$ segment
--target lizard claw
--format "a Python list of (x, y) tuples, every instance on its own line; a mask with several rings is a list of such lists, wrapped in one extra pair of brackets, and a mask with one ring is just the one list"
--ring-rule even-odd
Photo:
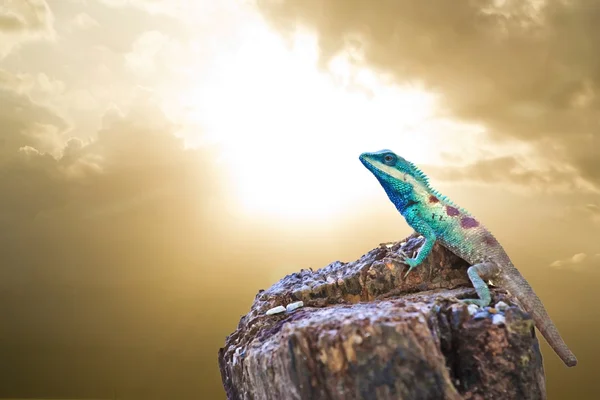
[(410, 266), (408, 270), (404, 276), (404, 279), (406, 279), (408, 275), (411, 271), (411, 270), (415, 268), (414, 266)]
[(404, 280), (405, 279), (411, 271), (418, 265), (415, 259), (413, 258), (409, 258), (403, 251), (400, 256), (400, 262), (410, 267), (404, 276)]

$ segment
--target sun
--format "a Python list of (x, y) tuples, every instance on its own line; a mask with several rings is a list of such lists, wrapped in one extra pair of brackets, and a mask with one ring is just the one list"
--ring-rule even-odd
[(379, 73), (352, 64), (349, 53), (341, 53), (324, 68), (319, 68), (319, 51), (317, 37), (310, 32), (299, 30), (289, 42), (269, 28), (260, 18), (249, 16), (244, 24), (234, 27), (239, 31), (235, 40), (214, 58), (206, 75), (187, 90), (183, 97), (190, 108), (188, 118), (202, 127), (203, 139), (217, 144), (222, 151), (221, 165), (235, 188), (245, 212), (258, 212), (289, 219), (321, 218), (341, 214), (351, 205), (348, 199), (360, 198), (359, 181), (372, 183), (368, 174), (364, 173), (358, 159), (359, 153), (386, 148), (396, 149), (416, 162), (427, 162), (431, 143), (423, 129), (434, 116), (436, 97), (416, 86), (400, 86), (392, 84)]

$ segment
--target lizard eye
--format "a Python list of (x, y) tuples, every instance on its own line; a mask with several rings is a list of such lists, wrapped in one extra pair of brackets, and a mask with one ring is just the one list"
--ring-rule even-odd
[(395, 157), (391, 154), (386, 154), (383, 158), (383, 159), (385, 163), (390, 165), (394, 163), (395, 159)]

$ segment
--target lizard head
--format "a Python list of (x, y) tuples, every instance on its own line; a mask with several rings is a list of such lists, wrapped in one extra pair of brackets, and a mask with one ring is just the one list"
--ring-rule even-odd
[(414, 196), (415, 192), (421, 189), (427, 189), (429, 185), (426, 176), (412, 163), (388, 149), (375, 152), (367, 152), (360, 155), (359, 159), (368, 170), (372, 172), (379, 181), (387, 193), (390, 198), (397, 206), (410, 200)]

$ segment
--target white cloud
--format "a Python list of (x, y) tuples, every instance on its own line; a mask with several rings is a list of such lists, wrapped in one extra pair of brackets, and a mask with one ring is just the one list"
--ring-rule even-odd
[(166, 35), (158, 31), (153, 30), (142, 33), (133, 43), (131, 52), (125, 55), (125, 65), (139, 76), (144, 77), (153, 77), (161, 68), (165, 66), (167, 59), (169, 64), (173, 64), (172, 59), (181, 53), (177, 42), (171, 39)]
[(69, 32), (77, 29), (84, 30), (95, 28), (100, 26), (98, 22), (87, 13), (79, 13), (70, 21), (69, 26)]
[(559, 269), (565, 267), (572, 267), (577, 266), (584, 262), (587, 258), (588, 257), (586, 253), (577, 253), (572, 256), (572, 257), (560, 260), (556, 260), (550, 264), (550, 267), (558, 268)]
[(571, 261), (573, 264), (580, 263), (586, 259), (587, 257), (588, 256), (584, 253), (577, 253), (579, 254), (575, 254), (571, 259)]
[(207, 8), (218, 2), (213, 0), (96, 0), (109, 7), (119, 8), (130, 7), (139, 9), (150, 14), (161, 14), (173, 17), (184, 18), (192, 12), (200, 8)]

